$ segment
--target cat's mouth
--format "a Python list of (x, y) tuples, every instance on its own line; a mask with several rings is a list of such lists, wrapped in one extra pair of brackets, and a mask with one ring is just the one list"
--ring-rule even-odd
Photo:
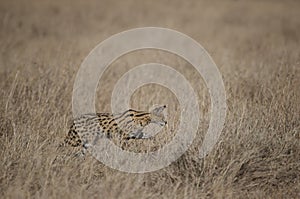
[(167, 121), (162, 121), (164, 122), (159, 122), (160, 127), (161, 126), (165, 126), (167, 123)]

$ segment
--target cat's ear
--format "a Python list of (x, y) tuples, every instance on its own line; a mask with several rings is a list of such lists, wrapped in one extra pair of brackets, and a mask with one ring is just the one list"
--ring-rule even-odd
[(162, 113), (166, 107), (166, 105), (161, 106), (157, 107), (152, 110), (151, 109), (151, 113), (155, 115), (159, 115), (162, 114)]

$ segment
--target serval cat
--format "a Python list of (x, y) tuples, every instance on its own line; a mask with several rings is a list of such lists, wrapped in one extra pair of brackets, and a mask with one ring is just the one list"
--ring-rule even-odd
[(87, 114), (81, 116), (75, 119), (72, 124), (64, 141), (64, 143), (70, 145), (74, 147), (82, 147), (82, 153), (85, 154), (86, 149), (90, 146), (95, 143), (95, 140), (104, 136), (107, 138), (119, 137), (123, 140), (134, 139), (146, 139), (151, 137), (143, 132), (144, 128), (151, 123), (153, 123), (164, 127), (167, 123), (164, 116), (163, 112), (166, 107), (165, 105), (156, 108), (149, 112), (130, 109), (120, 114), (113, 115), (109, 113), (105, 113)]

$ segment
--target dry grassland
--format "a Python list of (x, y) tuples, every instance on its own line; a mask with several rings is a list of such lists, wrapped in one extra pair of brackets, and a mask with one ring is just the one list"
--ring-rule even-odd
[[(291, 0), (283, 1), (276, 0), (250, 1), (181, 1), (177, 0), (145, 1), (129, 0), (119, 1), (76, 1), (66, 0), (58, 1), (44, 0), (13, 1), (1, 0), (0, 5), (0, 138), (0, 198), (198, 198), (300, 198), (300, 33), (300, 2)], [(66, 133), (72, 118), (71, 105), (73, 85), (77, 71), (82, 61), (92, 48), (111, 35), (132, 28), (145, 26), (157, 26), (175, 29), (192, 37), (205, 47), (217, 64), (222, 75), (226, 89), (228, 110), (225, 125), (221, 137), (211, 153), (205, 159), (198, 159), (198, 149), (209, 124), (210, 99), (204, 81), (187, 62), (167, 52), (151, 50), (137, 51), (124, 56), (114, 62), (99, 83), (96, 106), (98, 111), (103, 112), (110, 111), (110, 99), (113, 86), (124, 73), (136, 65), (155, 61), (172, 66), (184, 75), (190, 82), (197, 93), (202, 117), (197, 138), (187, 152), (170, 166), (156, 172), (141, 174), (128, 174), (109, 168), (88, 154), (85, 159), (72, 156), (76, 151), (69, 147), (57, 148)], [(171, 139), (179, 123), (180, 108), (175, 96), (167, 89), (157, 85), (148, 85), (139, 89), (132, 97), (131, 104), (133, 108), (145, 110), (155, 104), (168, 104), (168, 127), (152, 140), (132, 142), (129, 150), (155, 150)]]

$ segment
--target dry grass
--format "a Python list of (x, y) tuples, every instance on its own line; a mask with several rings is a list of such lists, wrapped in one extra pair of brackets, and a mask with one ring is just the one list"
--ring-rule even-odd
[[(300, 188), (300, 92), (300, 23), (299, 2), (290, 0), (284, 2), (280, 1), (189, 1), (184, 3), (180, 1), (141, 1), (127, 0), (119, 2), (89, 0), (84, 2), (66, 0), (60, 1), (0, 1), (0, 8), (0, 89), (0, 107), (1, 111), (0, 120), (0, 190), (1, 198), (92, 198), (281, 198), (299, 198)], [(82, 60), (95, 45), (112, 34), (131, 28), (141, 26), (161, 26), (175, 29), (190, 35), (204, 46), (216, 62), (223, 76), (226, 88), (228, 109), (225, 128), (219, 141), (212, 152), (204, 159), (197, 159), (197, 148), (206, 129), (209, 116), (209, 97), (201, 77), (194, 74), (192, 67), (180, 59), (167, 53), (152, 51), (137, 52), (124, 56), (114, 63), (99, 84), (97, 108), (100, 111), (110, 111), (110, 95), (114, 84), (122, 74), (135, 65), (155, 60), (172, 66), (185, 75), (199, 94), (200, 110), (203, 115), (199, 137), (187, 153), (167, 168), (152, 173), (140, 174), (129, 174), (110, 169), (89, 155), (85, 159), (73, 157), (71, 148), (56, 149), (66, 132), (71, 117), (71, 102), (72, 88), (76, 73)], [(152, 142), (150, 146), (157, 146), (161, 138), (175, 129), (178, 122), (178, 104), (174, 96), (167, 89), (156, 86), (144, 86), (132, 97), (132, 107), (146, 109), (153, 104), (164, 103), (169, 105), (170, 128)]]

